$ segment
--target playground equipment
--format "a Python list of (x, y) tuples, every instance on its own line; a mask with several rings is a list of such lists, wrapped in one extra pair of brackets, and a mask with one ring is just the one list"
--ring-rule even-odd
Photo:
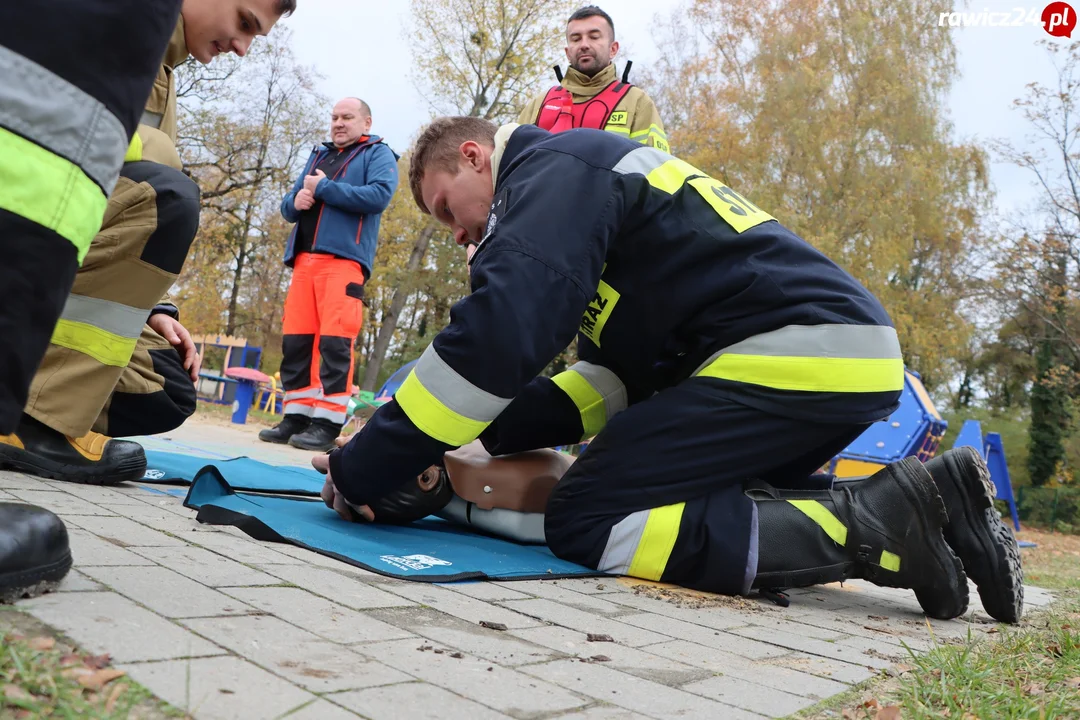
[[(875, 423), (830, 461), (825, 470), (839, 477), (859, 477), (873, 474), (888, 464), (912, 455), (925, 462), (935, 456), (948, 425), (934, 406), (918, 374), (912, 371), (905, 371), (905, 384), (899, 408), (885, 420)], [(1002, 442), (999, 433), (988, 433), (984, 438), (979, 421), (966, 420), (952, 447), (970, 446), (975, 448), (987, 462), (996, 491), (996, 498), (1008, 504), (1015, 529), (1021, 529)]]
[(262, 347), (249, 346), (246, 338), (217, 334), (213, 335), (193, 335), (192, 339), (205, 359), (207, 347), (226, 349), (221, 371), (216, 371), (206, 368), (200, 373), (200, 381), (197, 389), (200, 397), (215, 403), (230, 405), (234, 402), (239, 383), (228, 377), (227, 371), (231, 368), (252, 368), (257, 370), (261, 363)]

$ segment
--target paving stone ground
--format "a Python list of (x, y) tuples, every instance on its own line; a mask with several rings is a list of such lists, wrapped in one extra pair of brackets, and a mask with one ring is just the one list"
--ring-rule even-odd
[[(37, 503), (58, 513), (68, 524), (76, 566), (57, 592), (18, 604), (95, 653), (111, 653), (116, 665), (165, 700), (199, 718), (276, 718), (296, 709), (289, 719), (492, 718), (761, 718), (787, 715), (849, 688), (934, 643), (993, 628), (972, 589), (972, 608), (963, 620), (927, 623), (911, 593), (854, 582), (793, 592), (786, 609), (761, 600), (718, 598), (615, 578), (542, 581), (432, 584), (403, 581), (364, 571), (294, 546), (256, 542), (232, 527), (200, 525), (178, 497), (153, 486), (88, 487), (0, 471), (0, 499)], [(311, 454), (258, 442), (252, 429), (193, 422), (164, 438), (146, 439), (146, 447), (229, 457), (247, 455), (272, 463), (305, 465)], [(1028, 607), (1043, 606), (1052, 599), (1047, 591), (1027, 588)], [(589, 641), (589, 633), (610, 635), (611, 641)], [(482, 628), (480, 621), (504, 624), (505, 630)]]

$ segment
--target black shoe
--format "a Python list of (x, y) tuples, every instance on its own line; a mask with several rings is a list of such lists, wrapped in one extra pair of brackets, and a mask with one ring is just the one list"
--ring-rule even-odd
[(753, 588), (771, 590), (806, 586), (858, 578), (881, 586), (913, 589), (926, 615), (939, 619), (951, 619), (964, 613), (968, 603), (968, 586), (961, 561), (945, 542), (941, 529), (947, 522), (945, 507), (929, 473), (916, 458), (907, 458), (888, 466), (860, 483), (846, 483), (836, 490), (780, 490), (760, 482), (748, 483), (746, 494), (756, 502), (758, 513), (758, 569)]
[(306, 430), (291, 437), (288, 442), (292, 446), (303, 450), (320, 451), (330, 450), (336, 446), (334, 442), (339, 435), (341, 428), (339, 424), (320, 419), (314, 419)]
[(66, 575), (72, 564), (67, 531), (63, 521), (50, 511), (30, 505), (0, 502), (0, 602), (12, 602), (23, 597), (30, 597), (50, 589)]
[(271, 429), (261, 430), (258, 436), (261, 441), (279, 444), (287, 444), (293, 436), (306, 430), (311, 423), (311, 419), (303, 415), (295, 414), (286, 414), (281, 422)]
[(79, 438), (70, 438), (24, 413), (15, 434), (0, 436), (0, 467), (16, 470), (51, 479), (98, 485), (112, 485), (127, 481), (137, 481), (144, 476), (146, 468), (145, 452), (140, 444), (130, 441), (113, 439), (92, 431)]
[(1024, 595), (1022, 566), (1018, 544), (1013, 534), (999, 516), (993, 504), (995, 491), (986, 462), (975, 448), (965, 446), (949, 450), (925, 464), (941, 494), (950, 520), (944, 531), (944, 537), (963, 562), (965, 571), (976, 584), (984, 608), (989, 615), (1002, 622), (1017, 623), (1022, 616)]

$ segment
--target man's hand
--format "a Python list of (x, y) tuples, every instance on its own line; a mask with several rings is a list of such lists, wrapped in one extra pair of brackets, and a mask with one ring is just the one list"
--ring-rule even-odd
[(309, 191), (313, 195), (319, 182), (326, 177), (325, 173), (321, 170), (316, 170), (314, 174), (305, 176), (304, 181), (304, 190)]
[(300, 190), (296, 195), (294, 199), (294, 206), (297, 211), (305, 211), (309, 209), (314, 205), (315, 201), (312, 191), (305, 188)]
[(152, 329), (176, 347), (182, 358), (183, 368), (188, 371), (193, 383), (197, 383), (201, 364), (201, 357), (189, 333), (179, 321), (163, 313), (158, 313), (151, 316), (147, 322)]
[(334, 484), (330, 472), (328, 455), (323, 454), (312, 457), (312, 464), (315, 469), (326, 474), (326, 480), (320, 495), (326, 506), (336, 511), (339, 516), (348, 521), (354, 521), (353, 510), (368, 522), (374, 521), (374, 512), (367, 506), (356, 506), (349, 504)]

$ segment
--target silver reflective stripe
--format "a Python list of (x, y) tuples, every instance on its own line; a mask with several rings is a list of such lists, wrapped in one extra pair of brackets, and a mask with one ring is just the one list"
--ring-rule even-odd
[(614, 166), (613, 171), (622, 174), (629, 174), (634, 173), (646, 175), (661, 166), (666, 162), (672, 160), (672, 156), (653, 147), (647, 146), (633, 150), (625, 156)]
[(322, 389), (319, 387), (313, 387), (304, 390), (292, 391), (287, 391), (284, 396), (286, 401), (296, 400), (308, 398), (322, 399)]
[(343, 411), (338, 411), (320, 407), (314, 408), (314, 410), (312, 417), (316, 419), (325, 419), (339, 423), (344, 423), (346, 419), (346, 413)]
[(569, 368), (583, 377), (596, 392), (602, 397), (606, 414), (606, 418), (609, 422), (613, 416), (627, 407), (628, 403), (626, 387), (616, 374), (607, 368), (584, 361), (580, 361)]
[(642, 510), (629, 515), (611, 528), (606, 546), (597, 568), (599, 571), (617, 574), (624, 574), (628, 572), (644, 531), (651, 510)]
[(350, 396), (346, 395), (344, 396), (325, 396), (320, 400), (324, 403), (332, 405), (343, 409), (347, 409), (350, 398)]
[(836, 324), (810, 326), (792, 325), (752, 337), (721, 350), (709, 357), (694, 371), (695, 375), (721, 355), (728, 354), (787, 357), (806, 357), (860, 359), (902, 359), (902, 353), (895, 329), (887, 326), (867, 326)]
[(315, 408), (309, 404), (304, 404), (296, 402), (285, 402), (283, 406), (283, 415), (293, 414), (298, 415), (302, 415), (308, 417), (312, 417)]
[(124, 338), (139, 338), (149, 315), (148, 310), (125, 305), (119, 303), (78, 295), (69, 295), (62, 313), (61, 318), (65, 320), (87, 324)]
[(116, 183), (129, 140), (121, 122), (104, 104), (40, 65), (7, 48), (0, 47), (0, 124), (59, 156), (79, 166), (87, 176), (100, 186), (106, 195), (111, 193)]
[(163, 114), (149, 111), (144, 109), (144, 110), (140, 119), (140, 124), (146, 125), (159, 130), (163, 118)]
[(425, 389), (441, 403), (455, 413), (469, 419), (484, 422), (492, 422), (510, 403), (512, 399), (504, 399), (480, 389), (461, 376), (442, 359), (430, 344), (413, 369), (413, 373)]

